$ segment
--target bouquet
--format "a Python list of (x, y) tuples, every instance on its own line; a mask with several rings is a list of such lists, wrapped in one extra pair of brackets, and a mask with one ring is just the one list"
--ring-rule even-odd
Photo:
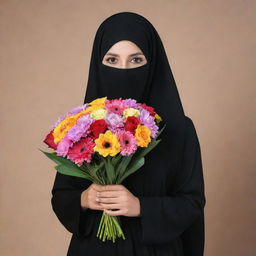
[[(166, 126), (159, 130), (162, 119), (154, 110), (154, 108), (138, 102), (133, 99), (108, 99), (106, 97), (96, 99), (91, 102), (75, 108), (58, 118), (57, 122), (52, 126), (44, 141), (54, 152), (45, 152), (40, 149), (46, 156), (56, 163), (55, 169), (62, 174), (84, 178), (101, 185), (114, 184), (121, 184), (123, 180), (143, 166), (145, 160), (144, 158), (161, 140), (157, 138)], [(107, 239), (115, 242), (117, 237), (126, 238), (121, 228), (120, 216), (111, 216), (103, 212), (98, 228), (97, 237), (103, 241)]]

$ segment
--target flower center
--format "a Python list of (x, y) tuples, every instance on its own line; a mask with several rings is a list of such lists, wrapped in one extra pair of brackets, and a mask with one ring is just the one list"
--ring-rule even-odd
[(110, 143), (109, 142), (105, 142), (104, 145), (105, 148), (109, 148), (110, 147)]
[(129, 144), (129, 141), (127, 140), (123, 141), (126, 143), (124, 144)]

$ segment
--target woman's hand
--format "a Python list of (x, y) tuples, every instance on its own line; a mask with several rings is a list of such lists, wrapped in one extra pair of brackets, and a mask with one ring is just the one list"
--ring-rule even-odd
[[(119, 215), (130, 216), (140, 216), (140, 204), (139, 199), (135, 196), (126, 188), (122, 185), (116, 185), (118, 184), (110, 185), (100, 185), (93, 183), (87, 189), (82, 192), (81, 201), (81, 206), (84, 208), (88, 208), (98, 210), (103, 210), (109, 215), (115, 216)], [(112, 212), (111, 209), (119, 209)]]
[(81, 197), (81, 207), (84, 209), (89, 208), (95, 210), (104, 210), (103, 206), (100, 205), (96, 200), (96, 194), (99, 190), (101, 186), (102, 185), (97, 185), (99, 184), (92, 183), (87, 189), (82, 192)]
[[(99, 202), (99, 205), (104, 208), (104, 212), (112, 216), (122, 215), (127, 216), (140, 216), (140, 204), (139, 199), (130, 192), (125, 186), (121, 185), (114, 184), (112, 185), (97, 185), (96, 190), (97, 190), (96, 195), (96, 201)], [(119, 209), (114, 211), (110, 209)]]

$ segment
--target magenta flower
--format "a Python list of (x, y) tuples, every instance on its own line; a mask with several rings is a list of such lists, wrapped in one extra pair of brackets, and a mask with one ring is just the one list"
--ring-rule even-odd
[(122, 115), (123, 112), (126, 107), (124, 101), (120, 98), (121, 99), (106, 100), (106, 110), (107, 108), (108, 112), (111, 112), (117, 114)]
[(129, 155), (135, 152), (137, 148), (137, 142), (135, 138), (131, 132), (127, 131), (121, 131), (117, 132), (118, 139), (121, 146), (121, 152), (119, 152), (123, 155)]
[(72, 140), (69, 139), (67, 135), (58, 143), (56, 151), (58, 156), (63, 156), (64, 158), (67, 154), (69, 149), (73, 144)]
[(93, 148), (95, 145), (95, 144), (92, 139), (93, 138), (88, 137), (86, 138), (81, 138), (78, 142), (74, 143), (72, 147), (70, 148), (68, 152), (67, 157), (69, 159), (73, 162), (80, 166), (81, 166), (84, 161), (85, 161), (88, 163), (92, 162), (91, 161), (92, 155), (94, 153)]

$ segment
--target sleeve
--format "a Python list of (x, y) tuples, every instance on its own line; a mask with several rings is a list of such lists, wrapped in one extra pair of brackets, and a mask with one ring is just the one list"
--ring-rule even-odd
[(89, 208), (81, 208), (81, 195), (84, 190), (88, 188), (91, 183), (91, 181), (81, 178), (62, 174), (56, 171), (56, 174), (52, 190), (52, 195), (51, 202), (52, 208), (57, 217), (64, 227), (70, 232), (79, 237), (83, 236), (87, 236), (90, 232), (92, 227), (93, 221), (92, 210)]
[[(174, 184), (176, 191), (170, 195), (164, 196), (138, 196), (139, 200), (140, 200), (141, 212), (140, 216), (142, 228), (142, 243), (151, 245), (167, 243), (176, 238), (184, 234), (182, 242), (189, 243), (189, 236), (196, 236), (200, 239), (199, 243), (202, 243), (203, 234), (202, 223), (204, 216), (204, 208), (206, 201), (204, 191), (204, 182), (200, 150), (200, 146), (194, 125), (190, 118), (186, 117), (187, 128), (183, 154), (183, 159), (181, 169), (176, 173)], [(194, 225), (198, 225), (193, 228), (193, 234), (185, 233), (186, 230)], [(195, 255), (193, 254), (185, 254), (188, 255)], [(196, 254), (197, 256), (202, 254)]]

